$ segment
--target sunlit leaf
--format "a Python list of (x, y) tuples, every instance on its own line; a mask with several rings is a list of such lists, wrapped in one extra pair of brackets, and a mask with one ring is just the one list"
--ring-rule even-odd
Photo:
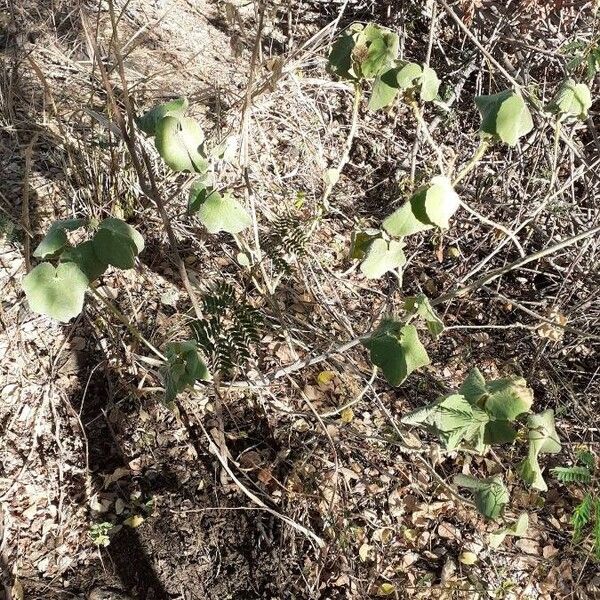
[(33, 253), (33, 256), (37, 258), (50, 258), (56, 256), (69, 245), (68, 239), (66, 231), (73, 231), (82, 227), (88, 223), (88, 219), (70, 219), (66, 220), (60, 220), (53, 223), (47, 233)]
[(422, 76), (423, 71), (420, 65), (412, 62), (409, 62), (404, 64), (397, 74), (397, 81), (398, 85), (401, 89), (406, 90), (415, 87)]
[(169, 116), (179, 117), (183, 116), (188, 107), (188, 100), (182, 97), (155, 107), (140, 117), (136, 118), (136, 122), (140, 129), (150, 136), (155, 136), (157, 125), (164, 117)]
[(429, 185), (421, 187), (412, 197), (410, 201), (412, 212), (419, 221), (428, 225), (436, 225), (441, 228), (448, 228), (450, 219), (460, 206), (460, 200), (453, 187), (449, 179), (443, 176), (434, 176)]
[(589, 87), (584, 83), (576, 83), (573, 79), (569, 78), (563, 82), (548, 108), (553, 112), (566, 116), (572, 116), (584, 120), (587, 118), (588, 111), (592, 105), (592, 99)]
[(83, 306), (85, 292), (88, 286), (88, 277), (73, 263), (61, 263), (56, 268), (51, 264), (46, 262), (38, 265), (25, 276), (22, 283), (23, 288), (32, 311), (45, 315), (62, 322), (66, 322), (81, 313)]
[(365, 347), (369, 349), (372, 363), (382, 369), (384, 375), (389, 383), (395, 386), (399, 385), (415, 370), (430, 363), (426, 350), (419, 340), (416, 328), (411, 325), (404, 325), (400, 322), (392, 319), (384, 319), (371, 336), (362, 342)]
[(356, 259), (360, 260), (364, 259), (373, 240), (381, 236), (381, 231), (374, 229), (368, 229), (366, 230), (352, 232), (351, 239), (351, 246), (349, 256), (352, 259)]
[(527, 513), (522, 513), (517, 520), (512, 526), (502, 528), (489, 534), (489, 545), (493, 548), (498, 548), (509, 534), (511, 536), (521, 537), (525, 535), (529, 526), (529, 518)]
[(202, 149), (202, 144), (204, 140), (204, 134), (199, 124), (193, 118), (166, 116), (157, 123), (155, 142), (157, 150), (168, 166), (175, 171), (185, 171), (203, 173), (207, 171), (209, 166)]
[(365, 258), (362, 263), (360, 268), (362, 273), (369, 279), (375, 279), (381, 277), (387, 272), (401, 267), (406, 264), (406, 257), (403, 251), (404, 243), (394, 240), (388, 241), (382, 238), (376, 238), (370, 245)]
[(414, 215), (410, 201), (407, 201), (399, 208), (387, 217), (383, 222), (383, 227), (388, 234), (395, 237), (403, 237), (433, 228), (433, 225), (427, 224), (422, 222)]
[(399, 67), (393, 67), (380, 75), (375, 79), (372, 90), (371, 97), (369, 103), (369, 109), (374, 111), (392, 105), (399, 91), (398, 76), (400, 69)]
[(444, 330), (445, 327), (443, 322), (431, 304), (428, 298), (423, 294), (418, 294), (420, 295), (405, 298), (404, 305), (405, 309), (409, 315), (417, 314), (425, 320), (428, 329), (433, 336), (435, 338), (439, 337)]
[(224, 231), (233, 234), (238, 233), (252, 224), (252, 220), (249, 214), (243, 206), (233, 197), (231, 193), (226, 192), (222, 195), (216, 191), (209, 194), (204, 201), (199, 207), (197, 213), (198, 217), (209, 233), (216, 233), (220, 231)]
[(440, 85), (440, 81), (435, 71), (435, 70), (424, 64), (421, 79), (420, 96), (422, 101), (433, 101), (438, 95)]
[(487, 394), (482, 407), (497, 420), (513, 421), (520, 415), (529, 411), (533, 402), (533, 390), (527, 387), (525, 380), (521, 378), (505, 378), (491, 381), (486, 384), (486, 390)]
[(533, 130), (533, 122), (530, 111), (521, 95), (511, 90), (507, 90), (497, 94), (486, 96), (479, 96), (474, 99), (482, 117), (482, 122), (480, 128), (481, 132), (500, 140), (511, 146), (515, 146), (519, 138)]

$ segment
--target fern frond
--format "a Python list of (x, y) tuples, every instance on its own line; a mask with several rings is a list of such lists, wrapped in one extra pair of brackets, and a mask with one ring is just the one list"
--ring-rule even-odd
[(600, 560), (600, 498), (595, 498), (595, 509), (593, 533), (594, 540), (593, 543), (593, 548), (595, 557)]
[(309, 224), (298, 217), (290, 214), (285, 214), (275, 219), (270, 225), (270, 230), (268, 235), (262, 237), (260, 241), (265, 254), (271, 259), (276, 270), (283, 273), (287, 274), (291, 273), (291, 266), (294, 261), (306, 254), (306, 245), (308, 238)]
[(592, 480), (592, 475), (587, 467), (575, 466), (573, 467), (557, 467), (550, 470), (550, 471), (557, 480), (564, 483), (571, 483), (575, 482), (580, 483), (588, 483)]
[(591, 494), (587, 494), (582, 501), (573, 511), (571, 522), (574, 528), (573, 537), (576, 541), (580, 540), (584, 527), (590, 522), (592, 515), (592, 511), (594, 503)]

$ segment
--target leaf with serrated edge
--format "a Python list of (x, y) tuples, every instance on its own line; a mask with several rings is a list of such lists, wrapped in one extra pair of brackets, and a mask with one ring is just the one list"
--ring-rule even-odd
[(370, 245), (365, 258), (362, 263), (360, 269), (363, 274), (369, 279), (375, 279), (380, 277), (389, 271), (402, 267), (406, 264), (406, 257), (403, 251), (404, 243), (393, 240), (387, 241), (382, 238), (376, 238)]
[(62, 263), (56, 267), (46, 262), (38, 265), (25, 276), (22, 283), (23, 288), (32, 311), (45, 315), (62, 322), (66, 322), (81, 313), (83, 306), (85, 292), (88, 286), (88, 277), (73, 263)]

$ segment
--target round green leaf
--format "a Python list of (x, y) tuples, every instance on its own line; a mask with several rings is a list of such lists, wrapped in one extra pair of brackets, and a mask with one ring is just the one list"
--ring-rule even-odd
[(394, 67), (377, 77), (374, 82), (369, 103), (369, 109), (374, 111), (391, 105), (394, 101), (398, 93), (399, 89), (398, 81), (397, 77), (400, 70), (398, 67)]
[(108, 267), (107, 263), (100, 260), (96, 254), (93, 241), (92, 240), (83, 242), (72, 248), (67, 248), (60, 257), (60, 261), (64, 263), (74, 263), (85, 275), (90, 283), (102, 275)]
[(38, 265), (24, 277), (22, 285), (32, 311), (45, 315), (62, 322), (66, 322), (80, 313), (83, 307), (84, 297), (88, 284), (88, 277), (73, 263), (61, 263), (57, 268), (46, 262)]
[(497, 94), (486, 96), (479, 96), (475, 98), (475, 102), (482, 116), (480, 131), (504, 142), (511, 146), (515, 146), (519, 138), (533, 130), (533, 121), (529, 110), (522, 96), (511, 90), (507, 90)]
[(533, 402), (533, 390), (527, 387), (525, 381), (520, 378), (504, 378), (489, 382), (486, 386), (487, 397), (485, 397), (483, 404), (483, 409), (496, 420), (513, 421), (520, 415), (529, 411)]
[(106, 263), (122, 269), (128, 269), (133, 267), (135, 263), (135, 257), (144, 249), (144, 242), (142, 236), (132, 227), (120, 219), (110, 218), (102, 221), (92, 240), (95, 253), (100, 262)]
[(500, 476), (496, 476), (484, 479), (479, 479), (465, 475), (456, 475), (454, 479), (455, 485), (472, 490), (476, 506), (480, 513), (488, 518), (493, 519), (498, 517), (502, 512), (505, 506), (509, 501), (509, 493)]
[(182, 117), (188, 107), (188, 101), (186, 97), (182, 97), (160, 105), (148, 111), (143, 115), (135, 120), (137, 124), (147, 135), (154, 136), (159, 122), (166, 116)]
[(209, 166), (201, 147), (204, 140), (204, 134), (200, 126), (193, 118), (166, 116), (159, 121), (156, 128), (155, 144), (158, 151), (169, 167), (178, 172), (185, 171), (203, 173), (207, 171)]
[(393, 240), (387, 241), (382, 238), (376, 238), (370, 245), (366, 257), (362, 263), (360, 269), (363, 274), (369, 279), (375, 279), (381, 277), (387, 272), (406, 265), (406, 257), (403, 251), (404, 243)]
[(33, 256), (37, 258), (44, 258), (53, 257), (60, 253), (68, 244), (68, 240), (66, 231), (73, 231), (87, 224), (88, 219), (70, 219), (66, 220), (60, 220), (53, 223), (47, 233), (33, 253)]
[(449, 179), (443, 176), (435, 176), (431, 181), (430, 185), (419, 189), (412, 197), (410, 201), (412, 211), (417, 219), (423, 223), (436, 225), (441, 228), (449, 228), (449, 220), (460, 206), (460, 200), (453, 187)]
[(419, 64), (411, 62), (404, 64), (397, 74), (397, 81), (398, 85), (401, 89), (406, 90), (415, 87), (417, 83), (423, 74), (423, 70)]
[(414, 213), (410, 201), (408, 201), (386, 218), (383, 222), (383, 227), (388, 234), (395, 237), (402, 237), (430, 229), (434, 226), (433, 225), (424, 223), (417, 218)]
[(411, 325), (405, 325), (392, 319), (385, 319), (373, 333), (370, 337), (362, 341), (363, 345), (369, 350), (372, 363), (382, 369), (384, 375), (389, 383), (395, 386), (399, 385), (415, 370), (430, 363), (426, 350), (419, 340), (418, 333), (415, 327)]
[(440, 81), (434, 69), (424, 64), (421, 80), (420, 98), (424, 101), (433, 101), (438, 95), (440, 85)]
[(589, 87), (583, 83), (577, 83), (570, 78), (563, 82), (556, 95), (550, 104), (549, 109), (553, 112), (566, 116), (572, 116), (584, 120), (587, 118), (587, 114), (592, 105), (591, 93)]
[(216, 233), (220, 231), (224, 231), (232, 234), (236, 234), (248, 227), (252, 224), (252, 219), (244, 207), (228, 192), (222, 195), (215, 191), (206, 196), (205, 202), (200, 204), (197, 214), (200, 220), (209, 233)]

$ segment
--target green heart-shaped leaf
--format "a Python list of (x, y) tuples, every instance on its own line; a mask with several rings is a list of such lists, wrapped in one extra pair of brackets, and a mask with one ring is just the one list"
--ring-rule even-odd
[(189, 106), (187, 98), (182, 97), (155, 107), (140, 117), (136, 118), (136, 122), (140, 129), (150, 136), (154, 136), (159, 122), (166, 116), (182, 117)]
[(389, 383), (395, 386), (399, 385), (415, 370), (430, 363), (426, 350), (419, 340), (418, 333), (415, 327), (411, 325), (404, 325), (400, 322), (392, 319), (384, 319), (370, 337), (361, 342), (369, 350), (372, 363), (382, 369), (384, 375)]
[(67, 248), (61, 255), (60, 259), (61, 263), (74, 263), (85, 275), (90, 283), (101, 276), (107, 268), (108, 264), (99, 259), (95, 251), (94, 242), (92, 240), (83, 242), (72, 248)]
[(476, 368), (473, 368), (469, 373), (466, 379), (459, 389), (459, 393), (465, 396), (465, 397), (472, 405), (477, 405), (482, 397), (484, 397), (487, 393), (486, 383), (484, 378), (480, 371)]
[(371, 97), (369, 103), (369, 109), (375, 111), (393, 104), (399, 90), (397, 77), (400, 70), (397, 66), (376, 77), (373, 85)]
[(440, 81), (435, 71), (435, 70), (424, 64), (421, 79), (420, 98), (424, 101), (433, 101), (438, 95), (440, 85)]
[(202, 144), (204, 140), (204, 134), (199, 124), (193, 118), (166, 116), (159, 121), (156, 128), (155, 144), (159, 153), (168, 166), (177, 172), (184, 171), (203, 173), (207, 171), (209, 166), (202, 150)]
[(120, 219), (112, 218), (108, 218), (101, 223), (92, 240), (95, 253), (100, 262), (106, 263), (122, 269), (134, 268), (135, 258), (144, 248), (144, 242), (142, 236), (132, 227)]
[(375, 279), (381, 277), (387, 272), (406, 265), (406, 257), (403, 251), (404, 243), (393, 240), (387, 241), (382, 238), (376, 238), (370, 245), (365, 258), (360, 267), (361, 272), (369, 279)]
[(184, 342), (169, 343), (166, 348), (165, 353), (167, 360), (166, 364), (160, 369), (165, 383), (165, 392), (164, 401), (168, 404), (174, 400), (178, 393), (183, 391), (188, 387), (193, 387), (196, 381), (211, 381), (211, 376), (204, 362), (200, 359), (195, 341), (188, 341)]
[(409, 316), (416, 314), (423, 318), (425, 321), (428, 329), (434, 338), (439, 337), (445, 328), (444, 324), (437, 313), (432, 306), (428, 298), (424, 294), (420, 294), (417, 296), (409, 297), (405, 298), (404, 307)]
[(373, 240), (381, 236), (381, 231), (374, 229), (368, 229), (363, 231), (352, 232), (351, 241), (351, 246), (349, 256), (352, 259), (356, 259), (360, 260), (364, 259)]
[(554, 98), (548, 107), (550, 111), (566, 116), (572, 116), (584, 120), (587, 118), (588, 111), (592, 105), (591, 93), (589, 87), (583, 83), (576, 83), (573, 79), (569, 78), (563, 82)]
[(423, 74), (423, 70), (419, 64), (411, 62), (404, 64), (397, 74), (397, 82), (399, 87), (403, 90), (407, 90), (416, 86)]
[(200, 204), (197, 214), (200, 220), (209, 233), (216, 233), (220, 231), (224, 231), (233, 234), (237, 234), (252, 224), (252, 219), (244, 207), (228, 192), (222, 195), (214, 191), (206, 196), (205, 201)]
[(511, 146), (515, 146), (519, 138), (533, 130), (533, 121), (529, 110), (522, 96), (511, 90), (507, 90), (497, 94), (486, 96), (479, 96), (475, 98), (475, 102), (482, 116), (482, 122), (480, 128), (480, 132), (501, 140)]
[(60, 220), (53, 223), (47, 233), (33, 253), (33, 256), (37, 258), (47, 258), (56, 256), (69, 245), (66, 231), (73, 231), (88, 224), (88, 219), (69, 219), (67, 220)]
[(513, 421), (520, 415), (529, 411), (533, 402), (533, 391), (526, 386), (526, 382), (521, 378), (505, 378), (488, 382), (486, 386), (488, 395), (483, 404), (484, 409), (497, 420), (502, 420)]
[(460, 205), (460, 198), (456, 193), (449, 179), (443, 176), (434, 176), (428, 186), (421, 187), (412, 197), (410, 201), (412, 211), (416, 218), (423, 223), (430, 225), (436, 225), (441, 228), (448, 228), (450, 219), (458, 209)]
[(465, 475), (456, 475), (454, 479), (455, 485), (469, 489), (473, 492), (475, 503), (477, 508), (481, 514), (488, 518), (493, 519), (497, 518), (502, 512), (505, 506), (509, 501), (509, 493), (500, 476), (496, 476), (484, 479), (479, 479)]
[(362, 77), (370, 79), (375, 77), (389, 68), (398, 55), (399, 47), (399, 38), (397, 34), (373, 24), (368, 24), (359, 34), (352, 55), (353, 60), (358, 67), (357, 72), (361, 73)]
[(410, 201), (408, 201), (386, 218), (383, 222), (382, 226), (389, 235), (396, 237), (403, 237), (433, 228), (433, 225), (427, 224), (422, 222), (414, 215)]
[(517, 520), (512, 526), (503, 528), (489, 534), (489, 545), (493, 548), (498, 548), (503, 542), (507, 535), (519, 537), (524, 536), (529, 526), (529, 518), (527, 513), (522, 513)]
[(38, 265), (25, 276), (22, 283), (23, 288), (32, 311), (45, 315), (62, 322), (66, 322), (81, 313), (84, 301), (84, 297), (88, 284), (88, 277), (73, 263), (62, 263), (56, 268), (50, 263), (45, 262)]

